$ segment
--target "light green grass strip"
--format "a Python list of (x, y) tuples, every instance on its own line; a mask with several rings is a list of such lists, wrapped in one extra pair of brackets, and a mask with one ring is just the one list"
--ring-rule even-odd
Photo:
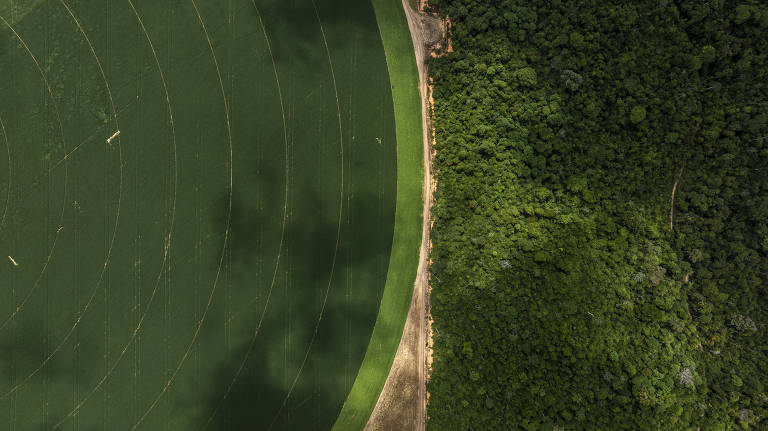
[(394, 105), (397, 146), (397, 190), (394, 234), (387, 278), (379, 311), (367, 351), (356, 379), (333, 428), (336, 431), (362, 431), (374, 408), (392, 365), (402, 334), (412, 295), (417, 270), (422, 233), (422, 209), (423, 155), (421, 106), (417, 65), (410, 33), (401, 0), (372, 0), (386, 56)]

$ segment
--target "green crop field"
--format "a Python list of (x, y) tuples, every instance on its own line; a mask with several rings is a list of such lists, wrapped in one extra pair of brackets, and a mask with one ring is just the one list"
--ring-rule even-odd
[(376, 404), (379, 395), (385, 383), (400, 341), (405, 320), (411, 300), (413, 283), (416, 277), (422, 229), (422, 202), (423, 158), (421, 108), (417, 65), (406, 17), (400, 0), (372, 0), (386, 55), (391, 82), (394, 105), (397, 140), (397, 192), (394, 240), (386, 286), (379, 313), (368, 349), (356, 380), (334, 426), (335, 431), (354, 431), (364, 428)]
[[(420, 235), (420, 140), (406, 154), (397, 146), (406, 125), (394, 122), (399, 80), (390, 78), (374, 5), (355, 0), (0, 0), (0, 361), (0, 430), (159, 430), (330, 429), (336, 421), (365, 357), (382, 302), (391, 294), (401, 299), (381, 312), (401, 328), (415, 273)], [(391, 331), (386, 336), (389, 351), (379, 369), (390, 363), (400, 335)], [(410, 225), (395, 229), (396, 198), (398, 219)], [(408, 193), (408, 207), (401, 207), (400, 193)], [(401, 231), (416, 236), (403, 243)], [(412, 170), (398, 180), (400, 169)], [(375, 402), (379, 392), (365, 394)]]

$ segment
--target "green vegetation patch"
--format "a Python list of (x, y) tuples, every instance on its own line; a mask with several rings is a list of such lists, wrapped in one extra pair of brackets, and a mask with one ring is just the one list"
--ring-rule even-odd
[(429, 383), (428, 429), (627, 430), (765, 429), (768, 418), (768, 337), (768, 84), (768, 7), (761, 1), (493, 1), (434, 0), (429, 3), (452, 19), (454, 52), (430, 62), (435, 88), (437, 190), (434, 209), (432, 291), (435, 343), (433, 373)]
[(371, 340), (358, 375), (335, 425), (334, 430), (359, 430), (364, 428), (378, 399), (387, 377), (399, 344), (412, 295), (417, 269), (422, 229), (423, 135), (418, 76), (412, 41), (402, 4), (399, 0), (372, 0), (387, 60), (394, 104), (397, 144), (397, 194), (394, 239), (385, 289)]
[(343, 405), (368, 347), (388, 273), (395, 217), (397, 158), (393, 104), (386, 61), (371, 3), (353, 0), (251, 1), (61, 0), (0, 2), (0, 279), (0, 429), (173, 430), (330, 429)]

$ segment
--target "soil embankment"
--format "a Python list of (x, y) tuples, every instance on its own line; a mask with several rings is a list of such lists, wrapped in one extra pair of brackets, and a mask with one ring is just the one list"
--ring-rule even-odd
[(439, 18), (413, 10), (409, 4), (409, 0), (403, 0), (403, 6), (405, 10), (414, 47), (419, 76), (419, 85), (422, 107), (424, 159), (423, 202), (423, 230), (419, 264), (411, 304), (398, 350), (386, 382), (375, 408), (366, 426), (366, 430), (424, 430), (426, 422), (426, 407), (427, 397), (426, 390), (427, 368), (429, 360), (427, 346), (431, 345), (428, 319), (429, 295), (429, 264), (431, 216), (430, 212), (433, 187), (431, 168), (433, 131), (431, 121), (431, 89), (428, 82), (427, 66), (426, 61), (433, 52), (439, 51), (447, 34), (445, 25)]

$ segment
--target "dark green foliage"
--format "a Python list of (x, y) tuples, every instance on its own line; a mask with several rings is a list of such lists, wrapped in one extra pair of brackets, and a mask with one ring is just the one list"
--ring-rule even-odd
[(639, 123), (643, 121), (646, 117), (646, 111), (644, 107), (640, 106), (636, 106), (631, 110), (630, 115), (630, 120), (634, 123)]
[[(631, 430), (691, 430), (764, 429), (768, 424), (768, 348), (766, 344), (768, 262), (768, 6), (758, 1), (684, 1), (430, 0), (438, 12), (451, 17), (454, 52), (431, 62), (434, 79), (437, 189), (434, 209), (432, 287), (435, 346), (429, 408), (430, 430), (540, 429)], [(670, 223), (673, 183), (675, 187), (673, 229)]]

